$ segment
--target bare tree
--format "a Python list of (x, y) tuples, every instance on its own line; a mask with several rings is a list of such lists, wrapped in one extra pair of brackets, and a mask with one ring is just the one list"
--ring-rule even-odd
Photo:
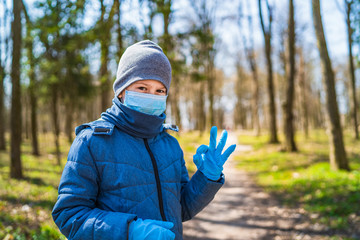
[[(8, 37), (7, 31), (4, 30), (0, 32), (0, 123), (1, 121), (0, 128), (0, 150), (6, 150), (5, 131), (5, 107), (4, 100), (5, 96), (4, 87), (4, 81), (6, 74), (5, 68), (7, 60), (8, 53), (7, 48), (8, 50)], [(0, 26), (2, 29), (6, 29), (6, 21), (8, 18), (7, 13), (8, 11), (6, 7), (6, 2), (5, 0), (1, 3), (0, 3), (3, 7), (4, 14), (2, 19), (0, 19)], [(2, 53), (2, 49), (4, 49), (6, 53), (2, 54)], [(5, 56), (4, 58), (2, 57)]]
[(295, 133), (293, 120), (294, 116), (293, 113), (294, 93), (295, 71), (295, 28), (294, 11), (294, 7), (293, 0), (289, 0), (289, 12), (288, 35), (288, 39), (289, 67), (289, 71), (287, 77), (287, 86), (285, 108), (285, 138), (286, 136), (285, 146), (286, 150), (291, 152), (298, 151), (296, 146), (294, 136), (295, 138)]
[(328, 53), (326, 41), (323, 28), (320, 7), (320, 0), (312, 0), (312, 6), (313, 22), (315, 30), (316, 38), (321, 60), (322, 74), (323, 84), (325, 88), (326, 96), (326, 105), (328, 116), (328, 123), (330, 142), (330, 164), (332, 169), (336, 170), (341, 169), (346, 170), (350, 170), (348, 161), (346, 155), (343, 139), (343, 137), (338, 108), (337, 99), (335, 88), (335, 78), (332, 66), (332, 63)]
[(23, 1), (22, 2), (22, 9), (24, 13), (26, 21), (26, 35), (25, 46), (27, 50), (27, 56), (29, 63), (29, 74), (28, 72), (30, 82), (29, 85), (28, 90), (30, 101), (30, 109), (31, 129), (32, 151), (33, 155), (37, 156), (40, 155), (39, 150), (38, 143), (38, 139), (37, 116), (37, 97), (35, 92), (37, 83), (36, 84), (35, 65), (35, 59), (33, 53), (33, 38), (31, 35), (31, 31), (32, 23), (30, 19)]
[(110, 105), (111, 99), (109, 96), (113, 96), (110, 94), (111, 90), (111, 83), (109, 75), (108, 65), (109, 59), (109, 49), (111, 42), (111, 30), (113, 23), (113, 18), (116, 11), (115, 9), (119, 7), (119, 3), (115, 0), (109, 13), (106, 10), (106, 6), (104, 0), (100, 0), (101, 11), (101, 15), (98, 24), (98, 31), (100, 40), (101, 48), (101, 55), (100, 78), (101, 103), (101, 111), (105, 111)]
[(308, 118), (309, 120), (308, 113), (309, 115), (308, 110), (307, 83), (305, 71), (305, 60), (302, 48), (299, 48), (299, 75), (298, 73), (299, 84), (300, 106), (303, 120), (302, 123), (302, 127), (304, 131), (306, 139), (309, 135), (309, 123)]
[[(245, 50), (246, 58), (251, 70), (252, 76), (252, 84), (253, 82), (252, 91), (252, 98), (251, 102), (252, 112), (252, 117), (254, 124), (257, 136), (261, 135), (260, 134), (260, 130), (259, 109), (259, 88), (258, 69), (255, 56), (254, 45), (254, 38), (252, 29), (254, 28), (251, 13), (251, 6), (248, 0), (247, 2), (246, 0), (248, 12), (247, 20), (248, 26), (248, 37), (245, 36), (244, 31), (240, 31), (241, 36), (242, 40)], [(242, 6), (240, 5), (239, 13), (240, 11), (240, 17), (238, 23), (240, 29), (242, 29), (243, 25), (242, 23), (246, 17), (244, 15), (242, 11)]]
[[(199, 85), (207, 85), (207, 90), (208, 106), (207, 125), (213, 126), (215, 122), (214, 112), (215, 86), (215, 81), (216, 79), (214, 62), (216, 53), (215, 46), (214, 21), (217, 1), (210, 2), (205, 0), (197, 1), (192, 5), (195, 13), (195, 20), (191, 29), (192, 35), (196, 40), (191, 51), (195, 54), (198, 59), (193, 60), (194, 69), (198, 72), (193, 76), (198, 75), (194, 79), (194, 81), (203, 81), (206, 82)], [(205, 100), (201, 100), (198, 104), (205, 104)], [(204, 93), (206, 91), (200, 90)], [(203, 121), (200, 119), (199, 123)], [(198, 115), (202, 117), (202, 114)]]
[[(354, 127), (355, 135), (355, 139), (359, 139), (358, 123), (357, 112), (357, 106), (358, 106), (357, 102), (356, 89), (356, 83), (355, 70), (353, 52), (353, 36), (354, 31), (352, 27), (352, 19), (353, 5), (355, 4), (355, 0), (343, 0), (345, 8), (344, 10), (338, 3), (339, 10), (343, 12), (344, 15), (347, 28), (347, 35), (348, 41), (347, 43), (348, 47), (349, 69), (350, 76), (351, 94), (351, 100), (352, 104), (351, 105), (351, 109)], [(336, 4), (337, 3), (339, 2), (336, 0)]]
[(21, 107), (21, 98), (20, 75), (20, 62), (21, 56), (22, 38), (21, 34), (22, 30), (21, 17), (21, 9), (22, 4), (21, 0), (13, 0), (13, 11), (12, 36), (13, 43), (12, 54), (12, 64), (11, 75), (12, 85), (11, 108), (11, 146), (10, 157), (11, 161), (10, 170), (10, 177), (13, 178), (19, 179), (23, 177), (22, 169), (21, 156), (21, 128), (22, 124)]
[(272, 32), (273, 10), (271, 6), (269, 5), (268, 0), (266, 0), (266, 4), (268, 13), (268, 23), (267, 28), (265, 25), (262, 10), (262, 1), (258, 0), (259, 14), (262, 31), (264, 36), (265, 48), (265, 52), (267, 64), (267, 83), (269, 102), (269, 110), (270, 120), (269, 124), (270, 128), (270, 143), (278, 143), (277, 131), (276, 116), (276, 111), (274, 91), (273, 74), (272, 60), (271, 58), (272, 48), (271, 44)]

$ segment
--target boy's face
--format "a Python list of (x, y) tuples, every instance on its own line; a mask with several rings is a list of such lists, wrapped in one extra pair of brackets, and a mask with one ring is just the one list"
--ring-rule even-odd
[(159, 81), (155, 80), (141, 80), (137, 81), (128, 86), (126, 89), (120, 93), (118, 97), (120, 98), (124, 98), (125, 94), (125, 90), (138, 92), (147, 94), (162, 95), (166, 95), (167, 93), (166, 87)]

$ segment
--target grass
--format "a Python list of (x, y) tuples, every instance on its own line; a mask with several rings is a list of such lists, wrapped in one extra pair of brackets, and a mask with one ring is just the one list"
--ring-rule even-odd
[[(53, 136), (50, 134), (43, 135), (39, 136), (41, 145), (41, 156), (36, 157), (31, 154), (31, 141), (26, 139), (22, 145), (22, 159), (24, 180), (9, 179), (9, 171), (10, 161), (8, 152), (0, 152), (0, 239), (33, 240), (51, 240), (66, 239), (59, 231), (52, 219), (51, 212), (57, 198), (57, 190), (61, 175), (63, 166), (65, 165), (67, 155), (70, 145), (66, 140), (65, 136), (61, 137), (62, 166), (58, 166), (55, 153)], [(187, 161), (187, 166), (191, 175), (197, 168), (192, 162), (192, 156), (200, 144), (208, 144), (209, 133), (189, 132), (189, 133), (174, 134), (179, 140), (180, 144), (184, 151), (184, 157)]]
[[(279, 151), (280, 145), (267, 145), (268, 136), (264, 135), (256, 137), (248, 133), (239, 135), (239, 143), (253, 145), (253, 150), (234, 157), (240, 167), (254, 173), (258, 183), (268, 191), (276, 195), (285, 204), (296, 207), (303, 207), (309, 212), (318, 216), (318, 220), (334, 229), (350, 229), (356, 223), (359, 228), (360, 202), (360, 153), (359, 142), (354, 141), (350, 133), (345, 134), (345, 139), (348, 157), (352, 168), (352, 172), (334, 172), (329, 169), (327, 135), (322, 131), (312, 131), (309, 139), (305, 139), (303, 135), (298, 134), (296, 139), (300, 151), (296, 153), (288, 153)], [(54, 224), (51, 215), (51, 211), (57, 197), (57, 188), (61, 175), (62, 167), (56, 165), (52, 135), (40, 135), (41, 151), (42, 155), (38, 157), (31, 156), (31, 148), (29, 140), (25, 140), (22, 146), (22, 160), (25, 179), (21, 180), (9, 179), (9, 152), (0, 152), (0, 239), (26, 239), (39, 240), (65, 239)], [(209, 133), (190, 132), (173, 135), (178, 139), (184, 153), (184, 157), (191, 176), (197, 168), (192, 162), (192, 157), (200, 144), (209, 144)], [(61, 137), (62, 166), (66, 161), (66, 155), (70, 146), (65, 137)]]
[(188, 170), (190, 175), (192, 175), (196, 170), (197, 169), (195, 165), (192, 160), (197, 148), (201, 145), (204, 144), (208, 145), (209, 143), (209, 139), (210, 133), (208, 132), (201, 133), (197, 131), (191, 131), (193, 132), (180, 133), (180, 134), (169, 132), (171, 134), (178, 139), (180, 145), (184, 153), (184, 158), (186, 162), (186, 166)]
[(360, 224), (360, 142), (354, 141), (351, 133), (345, 132), (345, 139), (347, 154), (352, 171), (348, 172), (342, 171), (333, 171), (330, 169), (328, 152), (329, 146), (327, 137), (324, 131), (313, 130), (307, 140), (303, 135), (299, 134), (295, 137), (299, 151), (296, 153), (289, 153), (280, 151), (282, 146), (267, 144), (268, 137), (264, 136), (259, 137), (248, 135), (243, 135), (239, 136), (239, 142), (243, 144), (249, 144), (253, 146), (254, 151), (234, 157), (238, 162), (239, 167), (254, 173), (256, 181), (268, 191), (277, 196), (280, 201), (290, 206), (297, 207), (303, 207), (309, 212), (316, 215), (318, 221), (329, 226), (332, 230), (356, 231)]
[[(18, 180), (9, 178), (9, 152), (0, 152), (0, 239), (11, 239), (22, 240), (28, 239), (39, 240), (66, 239), (61, 234), (53, 222), (51, 215), (51, 211), (57, 198), (57, 189), (63, 167), (56, 165), (56, 156), (52, 154), (53, 150), (52, 139), (51, 135), (42, 135), (40, 138), (42, 155), (38, 157), (31, 155), (31, 148), (29, 140), (25, 140), (22, 146), (22, 159), (24, 179)], [(66, 159), (66, 154), (69, 144), (63, 138), (61, 143), (63, 147), (62, 161), (64, 166)]]

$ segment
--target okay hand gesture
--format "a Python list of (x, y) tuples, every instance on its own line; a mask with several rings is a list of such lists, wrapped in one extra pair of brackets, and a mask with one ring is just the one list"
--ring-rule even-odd
[(217, 146), (216, 147), (217, 130), (217, 126), (212, 126), (210, 133), (210, 141), (209, 146), (205, 145), (201, 145), (197, 150), (195, 155), (193, 156), (193, 160), (199, 171), (200, 171), (209, 179), (215, 181), (219, 180), (223, 169), (223, 165), (231, 154), (236, 148), (236, 144), (234, 144), (229, 147), (222, 153), (225, 146), (228, 134), (226, 130), (223, 131)]

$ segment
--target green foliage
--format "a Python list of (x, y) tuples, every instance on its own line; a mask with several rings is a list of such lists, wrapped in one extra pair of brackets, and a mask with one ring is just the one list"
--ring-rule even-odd
[[(0, 239), (7, 237), (10, 239), (19, 239), (46, 240), (65, 239), (60, 233), (54, 223), (51, 216), (51, 211), (57, 198), (57, 187), (61, 176), (62, 168), (56, 165), (56, 158), (52, 153), (52, 145), (48, 143), (52, 141), (52, 135), (41, 135), (40, 138), (42, 156), (38, 157), (31, 156), (31, 143), (26, 140), (22, 146), (23, 153), (22, 158), (25, 178), (23, 180), (9, 179), (9, 154), (4, 152), (0, 152)], [(62, 152), (67, 152), (70, 146), (64, 138), (61, 139)], [(65, 157), (61, 160), (64, 164)]]
[(300, 151), (296, 153), (281, 152), (278, 146), (274, 145), (266, 145), (267, 138), (263, 136), (258, 138), (247, 135), (239, 137), (239, 142), (251, 144), (255, 150), (253, 151), (236, 157), (239, 167), (255, 173), (257, 182), (267, 190), (277, 196), (282, 201), (290, 206), (299, 207), (303, 207), (308, 211), (319, 215), (318, 221), (322, 222), (335, 229), (346, 229), (352, 224), (360, 224), (360, 151), (353, 139), (352, 133), (345, 134), (345, 138), (347, 149), (347, 153), (353, 170), (351, 172), (337, 171), (331, 171), (329, 166), (328, 141), (325, 132), (321, 131), (313, 131), (309, 139), (305, 139), (302, 135), (297, 135), (297, 140)]
[(62, 98), (71, 99), (76, 103), (75, 99), (91, 96), (94, 90), (91, 75), (89, 69), (88, 57), (84, 52), (92, 42), (91, 32), (83, 27), (84, 15), (84, 11), (87, 1), (83, 0), (79, 1), (59, 1), (55, 2), (47, 0), (38, 0), (35, 5), (44, 14), (36, 19), (34, 26), (34, 30), (36, 33), (37, 45), (43, 49), (38, 58), (40, 69), (40, 87), (42, 96), (48, 96), (54, 93), (50, 90), (55, 87)]

